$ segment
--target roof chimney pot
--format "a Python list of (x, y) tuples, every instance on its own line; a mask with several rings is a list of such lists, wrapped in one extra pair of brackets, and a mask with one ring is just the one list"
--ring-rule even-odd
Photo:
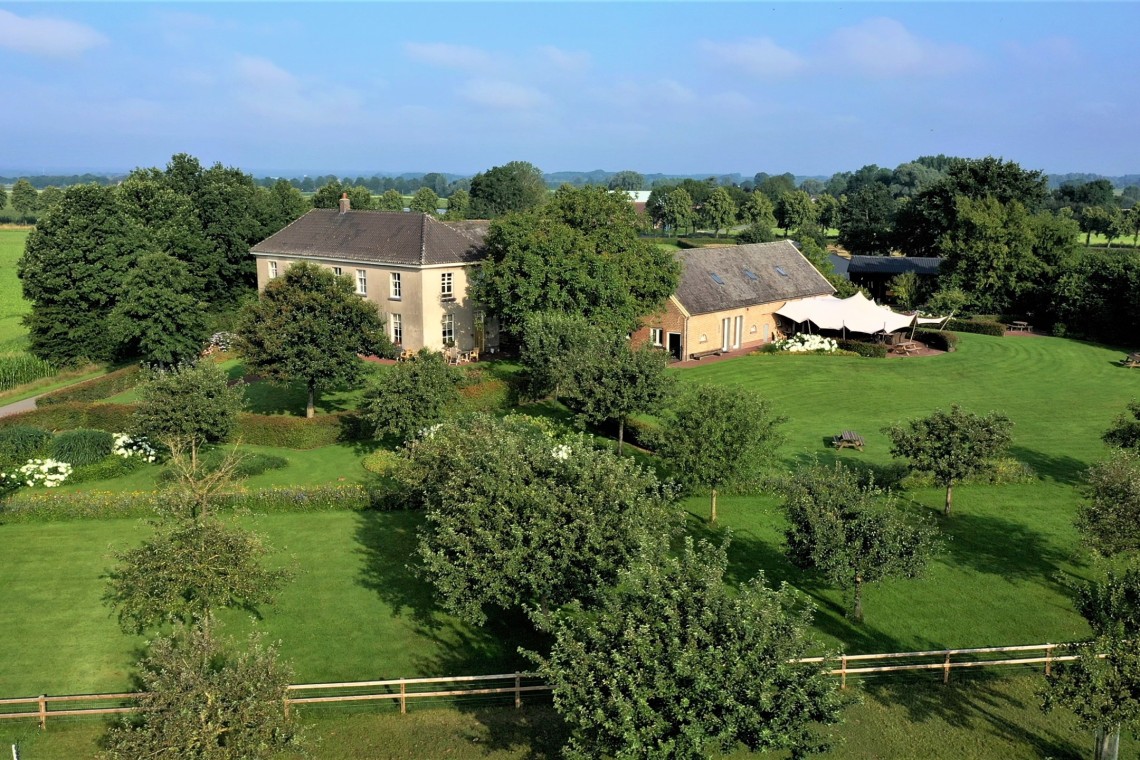
[(344, 192), (341, 197), (339, 201), (339, 210), (341, 214), (343, 214), (352, 209), (350, 201), (346, 192)]

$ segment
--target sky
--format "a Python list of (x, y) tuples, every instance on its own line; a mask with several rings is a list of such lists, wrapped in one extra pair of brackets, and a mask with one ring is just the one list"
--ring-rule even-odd
[(873, 163), (891, 168), (922, 155), (997, 156), (1052, 173), (1089, 172), (1116, 175), (1140, 172), (1140, 72), (1135, 55), (1140, 3), (1091, 3), (558, 3), (0, 3), (0, 79), (5, 97), (0, 172), (48, 173), (160, 166), (179, 151), (262, 175), (360, 174), (440, 171), (467, 175), (513, 160), (530, 161), (546, 172), (603, 169), (677, 174), (782, 173), (823, 176)]

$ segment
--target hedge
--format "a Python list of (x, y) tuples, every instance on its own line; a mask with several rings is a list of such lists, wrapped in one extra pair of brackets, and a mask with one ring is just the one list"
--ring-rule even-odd
[(351, 413), (338, 413), (318, 416), (311, 419), (283, 416), (272, 416), (244, 413), (240, 415), (234, 439), (244, 444), (270, 446), (305, 450), (322, 447), (344, 441), (366, 440), (371, 438), (371, 432), (358, 415)]
[(837, 340), (839, 350), (849, 351), (864, 357), (873, 358), (886, 358), (888, 353), (888, 349), (886, 345), (852, 340)]
[(957, 335), (951, 332), (920, 329), (915, 331), (915, 338), (933, 349), (949, 352), (955, 351), (959, 339)]
[(17, 426), (29, 425), (52, 431), (71, 430), (82, 428), (90, 428), (115, 432), (124, 432), (130, 429), (135, 406), (127, 404), (95, 404), (79, 402), (68, 402), (35, 409), (19, 414), (0, 418), (0, 428), (9, 428)]
[(947, 324), (947, 329), (957, 332), (975, 333), (1000, 337), (1004, 336), (1006, 330), (1005, 325), (999, 322), (990, 320), (974, 320), (952, 319)]
[(27, 460), (38, 457), (45, 449), (52, 437), (50, 433), (40, 428), (26, 425), (17, 425), (0, 430), (0, 468), (12, 465), (23, 465)]
[(38, 406), (53, 405), (74, 402), (88, 402), (101, 400), (131, 389), (138, 383), (141, 369), (138, 365), (133, 365), (90, 380), (60, 389), (40, 396), (37, 401)]

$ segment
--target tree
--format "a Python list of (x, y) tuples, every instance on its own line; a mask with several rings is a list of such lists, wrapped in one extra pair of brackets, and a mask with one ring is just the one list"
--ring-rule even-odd
[(1109, 458), (1091, 466), (1085, 476), (1088, 484), (1087, 499), (1078, 508), (1076, 524), (1086, 543), (1096, 552), (1107, 557), (1140, 549), (1140, 453), (1128, 450), (1115, 451)]
[(830, 582), (851, 594), (851, 615), (858, 623), (863, 621), (862, 592), (865, 585), (892, 578), (914, 578), (919, 576), (938, 547), (937, 530), (924, 519), (906, 520), (889, 496), (871, 483), (863, 485), (855, 473), (837, 462), (833, 469), (817, 465), (797, 472), (786, 487), (786, 495), (783, 507), (788, 524), (785, 534), (788, 559), (798, 567), (816, 569)]
[(839, 212), (839, 243), (856, 255), (887, 255), (891, 252), (894, 220), (897, 210), (897, 205), (886, 186), (878, 183), (872, 183), (849, 195)]
[(154, 253), (140, 257), (136, 266), (123, 281), (121, 298), (111, 313), (108, 324), (117, 341), (131, 353), (141, 356), (145, 361), (162, 365), (173, 365), (197, 357), (208, 335), (202, 305), (197, 296), (198, 285), (184, 264), (166, 253)]
[(22, 221), (29, 221), (39, 206), (39, 194), (27, 179), (21, 178), (13, 185), (10, 195), (10, 202), (12, 207), (20, 216)]
[(635, 171), (627, 170), (623, 170), (618, 172), (611, 177), (608, 184), (608, 189), (612, 190), (635, 191), (643, 190), (645, 186), (645, 179), (643, 175)]
[(946, 487), (945, 514), (951, 515), (953, 484), (987, 469), (992, 459), (1000, 455), (1010, 443), (1012, 422), (1006, 415), (996, 412), (983, 416), (964, 411), (955, 403), (948, 413), (939, 409), (927, 417), (910, 421), (906, 426), (896, 425), (883, 429), (892, 442), (891, 454), (896, 457), (909, 459), (908, 466), (913, 471), (931, 473), (936, 482)]
[(417, 553), (423, 573), (434, 584), (446, 610), (473, 624), (485, 623), (488, 608), (552, 610), (575, 599), (591, 604), (634, 560), (661, 558), (680, 525), (681, 514), (654, 475), (631, 460), (594, 447), (586, 436), (556, 437), (541, 422), (513, 416), (501, 419), (482, 414), (444, 422), (404, 449), (405, 465), (396, 474), (424, 503), (427, 524), (421, 533)]
[(356, 295), (349, 277), (337, 277), (328, 268), (300, 261), (292, 265), (279, 277), (268, 282), (260, 298), (243, 309), (238, 326), (238, 347), (249, 369), (278, 384), (300, 381), (307, 387), (306, 417), (313, 418), (316, 389), (351, 382), (359, 376), (361, 354), (385, 355), (392, 353), (392, 346), (384, 331), (384, 323), (375, 304)]
[(680, 556), (639, 564), (620, 574), (618, 585), (606, 590), (596, 611), (577, 605), (539, 619), (541, 627), (554, 639), (549, 656), (527, 653), (546, 682), (552, 684), (555, 708), (570, 727), (570, 739), (563, 752), (567, 758), (703, 758), (732, 751), (740, 742), (753, 751), (790, 750), (792, 758), (823, 751), (827, 747), (815, 726), (837, 722), (842, 704), (833, 678), (827, 675), (828, 662), (797, 664), (811, 650), (811, 608), (792, 588), (769, 589), (761, 575), (734, 591), (725, 586), (726, 550), (687, 539)]
[(775, 215), (779, 226), (783, 228), (787, 237), (790, 230), (815, 221), (816, 217), (814, 205), (810, 197), (804, 191), (790, 191), (781, 195), (775, 206)]
[(840, 223), (842, 205), (839, 199), (829, 194), (825, 193), (815, 199), (818, 221), (821, 227), (827, 230), (831, 228), (838, 228)]
[(1109, 235), (1114, 224), (1115, 220), (1113, 212), (1101, 206), (1089, 206), (1080, 211), (1079, 222), (1081, 231), (1086, 233), (1086, 246), (1091, 245), (1091, 234)]
[[(368, 188), (361, 186), (352, 186), (334, 179), (318, 189), (311, 198), (312, 207), (320, 209), (338, 209), (340, 200), (343, 194), (347, 194), (349, 199), (351, 208), (355, 210), (369, 210), (374, 208), (375, 204)], [(401, 204), (399, 210), (403, 209), (402, 197)]]
[[(764, 193), (757, 191), (749, 194), (747, 200), (740, 208), (740, 218), (745, 224), (754, 225), (761, 229), (767, 229), (770, 241), (772, 237), (772, 230), (776, 225), (774, 210), (774, 205)], [(753, 241), (757, 242), (768, 242), (766, 241)]]
[(389, 189), (379, 196), (376, 202), (376, 207), (378, 210), (385, 211), (399, 212), (404, 210), (405, 206), (404, 197), (397, 191), (393, 189)]
[(38, 201), (38, 209), (41, 213), (45, 213), (59, 205), (63, 198), (63, 190), (57, 187), (49, 185), (40, 191)]
[(695, 217), (692, 197), (682, 188), (677, 188), (666, 195), (663, 213), (663, 222), (666, 227), (674, 231), (674, 234), (681, 234), (682, 230), (692, 227)]
[(6, 189), (3, 185), (0, 185), (0, 211), (7, 205), (9, 197), (8, 191)]
[(553, 311), (535, 311), (525, 317), (521, 333), (522, 340), (519, 359), (526, 371), (526, 394), (535, 400), (559, 394), (562, 389), (569, 388), (570, 370), (568, 364), (581, 349), (581, 337), (591, 335), (597, 327), (585, 316)]
[(784, 194), (795, 191), (794, 175), (790, 173), (774, 176), (770, 176), (764, 173), (759, 173), (755, 176), (756, 190), (766, 195), (773, 204), (777, 204)]
[(470, 205), (470, 196), (467, 190), (457, 189), (448, 198), (448, 203), (447, 220), (463, 220), (467, 218)]
[(137, 760), (141, 758), (178, 757), (219, 760), (275, 758), (283, 751), (298, 748), (301, 736), (294, 719), (285, 714), (285, 699), (292, 673), (280, 663), (276, 646), (263, 646), (255, 635), (245, 651), (238, 651), (220, 642), (211, 626), (176, 629), (174, 633), (156, 640), (139, 664), (140, 709), (109, 730), (106, 740), (107, 757), (113, 760)]
[(268, 188), (259, 194), (264, 209), (262, 217), (268, 235), (283, 228), (304, 214), (310, 207), (302, 193), (287, 180), (279, 179)]
[(1126, 405), (1126, 409), (1114, 421), (1113, 425), (1104, 434), (1102, 438), (1108, 445), (1124, 449), (1132, 449), (1140, 452), (1140, 402), (1134, 399)]
[(499, 318), (500, 328), (517, 339), (528, 314), (546, 309), (582, 315), (615, 331), (630, 332), (642, 316), (655, 310), (675, 290), (680, 268), (673, 257), (639, 236), (636, 212), (625, 197), (598, 187), (561, 187), (542, 208), (493, 220), (484, 244), (487, 256), (473, 278), (470, 296)]
[(701, 486), (710, 488), (710, 521), (715, 523), (717, 490), (729, 483), (746, 483), (753, 480), (774, 447), (777, 439), (776, 427), (786, 419), (776, 414), (767, 400), (746, 388), (699, 385), (691, 389), (681, 397), (657, 449), (679, 482), (690, 487)]
[(464, 376), (460, 370), (447, 364), (443, 354), (423, 349), (412, 359), (397, 364), (382, 374), (364, 396), (361, 406), (362, 416), (374, 428), (376, 437), (391, 433), (403, 440), (408, 440), (424, 429), (443, 419), (445, 411), (459, 399), (458, 386)]
[(897, 304), (903, 309), (911, 310), (917, 307), (921, 297), (920, 292), (921, 284), (917, 275), (913, 272), (906, 272), (897, 275), (890, 280), (889, 288)]
[(414, 194), (409, 206), (410, 210), (414, 212), (420, 212), (435, 215), (438, 210), (440, 201), (438, 195), (431, 189), (427, 187), (422, 187)]
[(138, 434), (176, 448), (185, 447), (195, 461), (200, 447), (206, 444), (228, 441), (236, 429), (239, 414), (246, 406), (243, 383), (229, 384), (228, 374), (212, 361), (202, 361), (196, 364), (184, 364), (162, 368), (152, 368), (137, 387), (138, 400), (133, 417), (133, 428)]
[(701, 207), (701, 218), (703, 223), (714, 230), (714, 237), (719, 237), (719, 232), (721, 228), (729, 229), (736, 221), (737, 212), (736, 206), (728, 192), (724, 187), (717, 187)]
[(480, 219), (491, 219), (513, 212), (521, 212), (536, 208), (545, 201), (548, 193), (541, 171), (532, 164), (522, 161), (513, 161), (501, 166), (494, 167), (486, 172), (477, 174), (471, 180), (470, 196), (471, 200), (470, 217)]

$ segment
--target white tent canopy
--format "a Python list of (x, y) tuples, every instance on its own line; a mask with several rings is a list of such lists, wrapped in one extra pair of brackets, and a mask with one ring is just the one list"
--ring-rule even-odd
[[(915, 315), (899, 314), (866, 298), (861, 291), (846, 299), (840, 299), (831, 295), (821, 296), (787, 303), (775, 313), (798, 324), (809, 320), (820, 329), (831, 330), (845, 330), (868, 334), (894, 331), (911, 327), (916, 319)], [(916, 318), (919, 324), (939, 324), (946, 318), (920, 318)]]

